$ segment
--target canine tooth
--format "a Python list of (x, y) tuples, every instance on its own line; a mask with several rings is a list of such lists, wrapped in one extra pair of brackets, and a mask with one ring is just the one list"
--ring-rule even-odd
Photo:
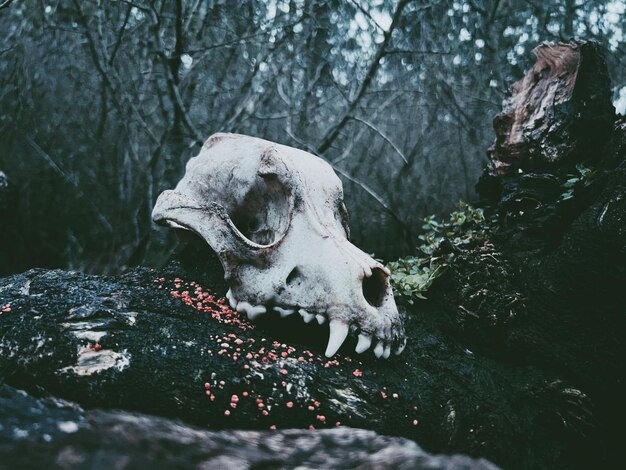
[(394, 352), (395, 355), (400, 355), (403, 351), (405, 348), (407, 343), (405, 339), (401, 345), (397, 347), (395, 351)]
[(309, 323), (315, 318), (315, 314), (308, 313), (306, 310), (302, 309), (300, 309), (299, 312), (303, 319), (305, 323)]
[(293, 309), (285, 308), (277, 306), (273, 306), (274, 310), (278, 312), (280, 314), (281, 318), (284, 318), (294, 313), (296, 311)]
[(370, 336), (362, 334), (358, 334), (358, 342), (355, 349), (356, 353), (360, 354), (367, 350), (371, 345), (372, 338)]
[(325, 323), (326, 319), (323, 315), (319, 314), (317, 314), (316, 317), (316, 319), (319, 325), (321, 325)]
[(387, 345), (384, 349), (382, 357), (385, 359), (388, 359), (390, 355), (391, 351), (391, 346), (389, 345)]
[(384, 346), (382, 342), (383, 341), (379, 341), (374, 350), (374, 353), (377, 358), (380, 358), (383, 354), (384, 350)]
[(231, 289), (229, 289), (226, 294), (226, 297), (231, 307), (232, 308), (236, 310), (237, 309), (237, 305), (238, 303), (234, 297), (231, 291)]
[(372, 269), (368, 266), (366, 265), (364, 268), (365, 273), (365, 277), (369, 278), (370, 277), (372, 276)]
[(328, 344), (325, 352), (325, 356), (330, 358), (337, 352), (345, 340), (348, 334), (349, 330), (349, 325), (339, 320), (331, 320), (329, 323), (330, 332), (329, 337)]

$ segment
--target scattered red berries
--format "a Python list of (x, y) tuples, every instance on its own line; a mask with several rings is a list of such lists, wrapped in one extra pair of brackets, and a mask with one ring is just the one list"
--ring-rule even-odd
[[(273, 369), (273, 373), (278, 373), (281, 378), (273, 384), (276, 388), (278, 382), (282, 388), (273, 389), (286, 399), (295, 396), (292, 388), (298, 389), (298, 385), (288, 378), (290, 368), (296, 360), (304, 370), (309, 367), (307, 363), (316, 363), (326, 368), (337, 367), (342, 368), (352, 361), (361, 366), (360, 361), (346, 357), (336, 357), (330, 360), (308, 350), (297, 351), (295, 347), (277, 341), (240, 337), (235, 332), (209, 336), (212, 347), (204, 348), (202, 352), (220, 361), (231, 360), (242, 364), (246, 382), (249, 386), (255, 370), (261, 369), (265, 371)], [(179, 278), (171, 280), (161, 277), (154, 281), (160, 289), (167, 289), (172, 297), (181, 301), (194, 310), (208, 314), (218, 322), (237, 327), (241, 330), (249, 330), (255, 327), (247, 318), (229, 307), (226, 299), (218, 296), (194, 282), (185, 281)], [(278, 397), (273, 395), (267, 398), (267, 403), (253, 390), (239, 391), (240, 395), (234, 393), (230, 382), (227, 388), (225, 380), (216, 380), (212, 373), (211, 382), (204, 382), (205, 393), (212, 403), (216, 401), (225, 405), (224, 416), (230, 416), (242, 403), (242, 397), (254, 401), (261, 416), (268, 417), (273, 406), (279, 406)], [(310, 420), (319, 425), (332, 426), (332, 421), (328, 423), (327, 417), (321, 413), (321, 402), (313, 399), (309, 403), (289, 401), (283, 402), (287, 409), (295, 409), (297, 404), (299, 410), (311, 412)], [(389, 393), (385, 386), (380, 392), (382, 399), (387, 399), (389, 394), (395, 399), (399, 398), (398, 393)], [(354, 377), (363, 377), (363, 371), (357, 368), (351, 372)], [(10, 304), (0, 307), (0, 313), (7, 313), (11, 311)], [(97, 342), (93, 347), (97, 352), (103, 347)], [(225, 396), (219, 396), (226, 393), (229, 387), (231, 393)], [(342, 422), (336, 421), (333, 426), (340, 426)], [(277, 429), (276, 424), (271, 424), (270, 429)], [(412, 426), (417, 426), (418, 422), (415, 418)], [(314, 425), (310, 424), (308, 429), (315, 429)]]
[[(179, 278), (175, 278), (173, 282), (173, 289), (170, 290), (170, 295), (174, 298), (182, 300), (183, 303), (199, 311), (210, 314), (213, 318), (222, 323), (233, 325), (245, 330), (253, 329), (254, 325), (249, 322), (244, 316), (230, 308), (225, 298), (218, 297), (209, 290), (205, 291), (195, 282), (186, 282)], [(162, 277), (154, 280), (160, 289), (166, 288), (167, 284), (167, 280)]]

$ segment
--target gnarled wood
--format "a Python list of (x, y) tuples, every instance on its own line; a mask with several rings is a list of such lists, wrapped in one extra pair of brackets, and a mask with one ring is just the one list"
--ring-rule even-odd
[(614, 116), (608, 72), (602, 51), (597, 44), (572, 42), (567, 43), (544, 43), (535, 49), (536, 62), (523, 79), (513, 84), (512, 95), (504, 104), (503, 112), (494, 118), (495, 142), (487, 152), (490, 160), (488, 167), (488, 175), (500, 175), (545, 168), (551, 165), (569, 163), (592, 159), (591, 150), (596, 154), (611, 133)]

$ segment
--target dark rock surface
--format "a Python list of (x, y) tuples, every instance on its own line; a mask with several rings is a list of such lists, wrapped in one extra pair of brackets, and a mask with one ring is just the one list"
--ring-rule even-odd
[[(471, 335), (464, 337), (456, 327), (456, 318), (432, 302), (421, 305), (408, 316), (409, 345), (402, 356), (384, 362), (350, 353), (354, 342), (341, 349), (336, 363), (321, 357), (328, 332), (296, 322), (266, 320), (252, 329), (233, 316), (219, 321), (170, 294), (196, 288), (180, 282), (177, 290), (172, 272), (185, 272), (183, 266), (175, 265), (170, 272), (136, 269), (121, 277), (101, 277), (61, 271), (36, 270), (0, 280), (0, 305), (9, 305), (10, 310), (0, 316), (0, 376), (6, 383), (39, 395), (50, 395), (73, 401), (87, 408), (115, 408), (170, 417), (215, 430), (286, 428), (331, 428), (341, 424), (414, 439), (430, 452), (466, 454), (486, 458), (509, 468), (573, 465), (594, 451), (595, 442), (585, 439), (593, 429), (574, 427), (560, 418), (565, 412), (567, 419), (589, 421), (590, 398), (551, 364), (547, 367), (507, 353), (497, 341), (492, 348), (473, 349)], [(232, 407), (232, 395), (237, 395), (236, 409)]]
[(462, 469), (491, 470), (497, 468), (484, 460), (476, 460), (461, 456), (443, 456), (429, 455), (413, 442), (406, 439), (381, 436), (375, 432), (345, 427), (316, 431), (294, 429), (277, 431), (231, 431), (211, 432), (179, 422), (157, 417), (121, 411), (84, 410), (75, 404), (55, 399), (37, 399), (23, 392), (4, 385), (0, 389), (0, 468), (221, 468), (381, 468), (406, 469)]

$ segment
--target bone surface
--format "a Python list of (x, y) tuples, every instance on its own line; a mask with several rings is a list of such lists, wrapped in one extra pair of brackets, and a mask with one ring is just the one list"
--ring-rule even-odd
[[(344, 204), (342, 184), (330, 165), (315, 155), (290, 147), (253, 137), (234, 134), (215, 134), (208, 139), (198, 155), (188, 162), (185, 174), (174, 190), (166, 190), (159, 196), (152, 214), (154, 221), (162, 225), (189, 230), (202, 237), (220, 258), (229, 286), (228, 301), (232, 307), (254, 319), (272, 309), (285, 317), (297, 311), (306, 323), (316, 320), (320, 325), (329, 320), (330, 334), (326, 355), (333, 356), (350, 333), (377, 341), (377, 357), (388, 357), (390, 349), (397, 353), (404, 343), (404, 328), (394, 299), (387, 268), (349, 242), (348, 215)], [(357, 346), (358, 353), (370, 348), (363, 339)]]

